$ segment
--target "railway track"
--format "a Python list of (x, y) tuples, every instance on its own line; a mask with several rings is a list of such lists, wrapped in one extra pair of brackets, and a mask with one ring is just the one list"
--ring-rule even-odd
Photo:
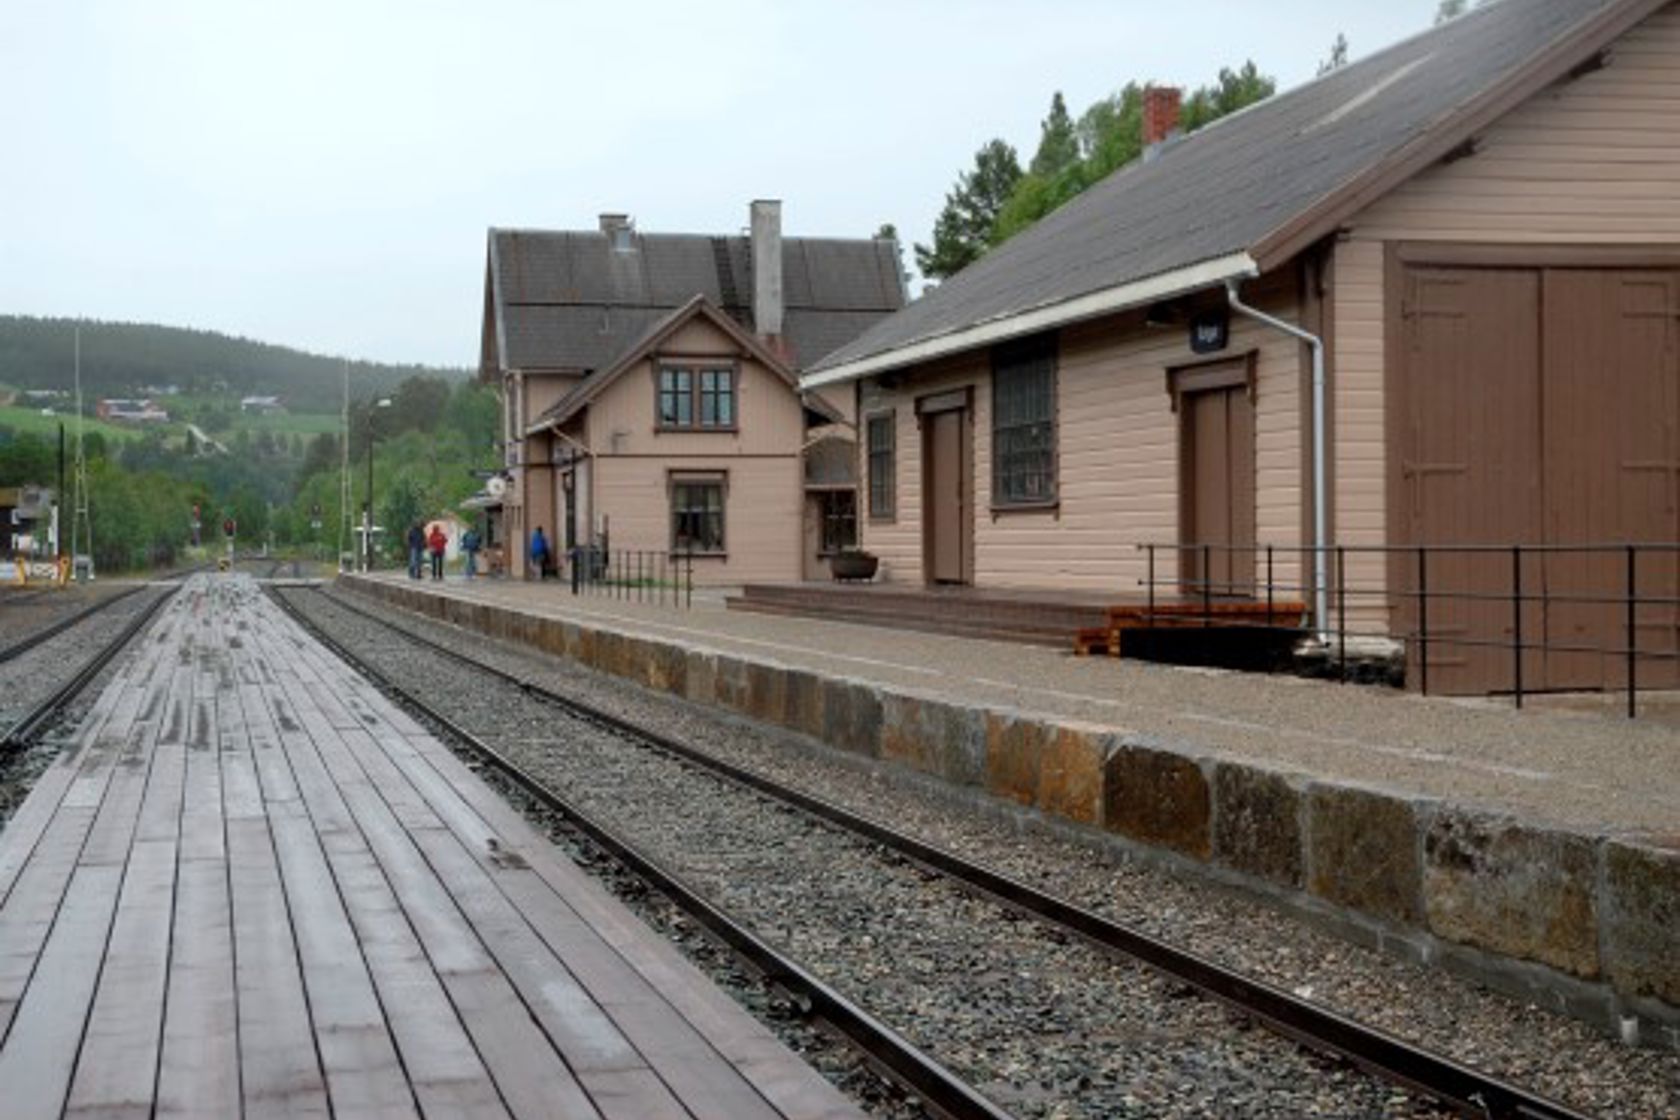
[[(96, 651), (36, 702), (25, 707), (21, 715), (15, 716), (0, 737), (0, 759), (24, 747), (78, 697), (81, 693), (129, 644), (179, 588), (158, 592), (127, 620), (116, 634), (99, 644)], [(47, 629), (6, 649), (0, 661), (10, 661), (82, 626), (117, 604), (125, 602), (146, 587), (137, 588), (106, 599)]]
[(0, 649), (0, 664), (10, 661), (134, 594), (144, 589), (143, 584), (97, 601), (80, 610), (32, 631), (24, 637)]
[[(1574, 1117), (1582, 1115), (1566, 1106), (1339, 1015), (980, 866), (893, 829), (664, 736), (656, 735), (451, 647), (416, 634), (336, 596), (324, 596), (336, 607), (470, 671), (480, 674), (583, 723), (699, 770), (895, 855), (1056, 932), (1142, 964), (1316, 1052), (1352, 1064), (1382, 1080), (1465, 1115), (1500, 1117)], [(544, 804), (581, 823), (587, 815), (532, 774), (386, 674), (322, 632), (282, 596), (277, 596), (286, 610), (369, 677), (454, 734), (487, 762)], [(696, 917), (731, 944), (730, 919), (701, 898)], [(631, 859), (655, 863), (624, 840), (605, 844), (632, 848)]]

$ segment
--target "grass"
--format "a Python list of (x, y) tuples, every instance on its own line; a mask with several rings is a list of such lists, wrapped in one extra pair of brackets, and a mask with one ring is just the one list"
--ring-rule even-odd
[[(74, 437), (76, 416), (60, 413), (43, 415), (39, 409), (10, 406), (0, 407), (0, 427), (8, 427), (20, 433), (30, 433), (55, 438), (59, 423), (64, 423), (69, 436)], [(155, 429), (115, 425), (88, 417), (84, 430), (88, 434), (100, 433), (109, 441), (126, 441), (139, 438), (147, 431)], [(161, 426), (166, 435), (179, 437), (182, 431), (179, 425), (171, 423)]]

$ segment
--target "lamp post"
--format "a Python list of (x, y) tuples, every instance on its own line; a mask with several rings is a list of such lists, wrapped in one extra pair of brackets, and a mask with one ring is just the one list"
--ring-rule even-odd
[(378, 409), (391, 407), (391, 398), (379, 398), (369, 408), (367, 415), (368, 430), (367, 451), (367, 484), (364, 508), (364, 572), (372, 573), (374, 566), (373, 527), (373, 477), (374, 447), (377, 430), (375, 422)]

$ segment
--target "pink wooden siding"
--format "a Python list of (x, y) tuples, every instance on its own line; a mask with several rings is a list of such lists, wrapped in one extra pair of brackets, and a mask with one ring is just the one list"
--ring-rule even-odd
[[(1178, 530), (1178, 425), (1167, 389), (1167, 369), (1207, 359), (1190, 354), (1185, 327), (1148, 328), (1133, 314), (1071, 328), (1061, 335), (1057, 382), (1059, 508), (1055, 511), (999, 512), (991, 511), (990, 374), (984, 352), (927, 369), (891, 392), (870, 383), (864, 393), (863, 418), (889, 407), (897, 411), (897, 517), (891, 525), (861, 519), (865, 546), (881, 556), (890, 580), (921, 582), (921, 440), (915, 417), (915, 399), (962, 385), (973, 387), (975, 583), (982, 586), (1051, 587), (1136, 593), (1147, 566), (1138, 543), (1176, 541)], [(1261, 541), (1294, 542), (1301, 539), (1300, 347), (1279, 334), (1238, 318), (1225, 357), (1257, 352), (1256, 451), (1259, 534)], [(1292, 296), (1255, 297), (1268, 311), (1293, 320), (1299, 311)], [(1278, 579), (1295, 581), (1295, 557), (1278, 556)], [(1166, 556), (1161, 575), (1177, 568)]]
[[(1507, 116), (1482, 136), (1475, 155), (1428, 171), (1377, 202), (1354, 221), (1336, 253), (1333, 301), (1336, 450), (1336, 517), (1339, 539), (1350, 545), (1386, 541), (1386, 437), (1383, 414), (1385, 329), (1384, 248), (1387, 242), (1446, 242), (1523, 245), (1672, 245), (1680, 243), (1680, 64), (1680, 5), (1670, 5), (1614, 45), (1606, 68), (1547, 90)], [(1350, 580), (1380, 588), (1386, 575), (1380, 560), (1350, 560)], [(1385, 621), (1380, 609), (1355, 612), (1362, 622)]]
[[(611, 548), (662, 552), (670, 547), (669, 471), (727, 471), (725, 558), (698, 560), (695, 569), (696, 582), (727, 585), (753, 581), (792, 581), (801, 578), (802, 527), (801, 523), (803, 411), (790, 384), (751, 358), (741, 357), (733, 341), (708, 324), (695, 322), (677, 333), (661, 350), (673, 360), (713, 358), (733, 363), (738, 372), (736, 383), (737, 432), (661, 432), (656, 430), (655, 360), (629, 370), (592, 402), (581, 434), (593, 454), (593, 529), (598, 535), (603, 517), (609, 519)], [(589, 530), (579, 524), (580, 538)]]

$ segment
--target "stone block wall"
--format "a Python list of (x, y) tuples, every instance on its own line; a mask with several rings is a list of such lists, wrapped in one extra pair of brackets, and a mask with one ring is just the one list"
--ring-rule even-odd
[(352, 590), (488, 635), (517, 641), (643, 685), (821, 741), (840, 751), (904, 767), (1177, 859), (1188, 860), (1306, 911), (1330, 915), (1342, 928), (1426, 960), (1438, 959), (1499, 987), (1645, 1041), (1680, 1049), (1680, 837), (1609, 837), (1585, 835), (1407, 794), (1332, 782), (1154, 741), (1124, 729), (1084, 724), (1002, 706), (971, 706), (942, 697), (578, 622), (540, 617), (408, 586), (340, 577)]

